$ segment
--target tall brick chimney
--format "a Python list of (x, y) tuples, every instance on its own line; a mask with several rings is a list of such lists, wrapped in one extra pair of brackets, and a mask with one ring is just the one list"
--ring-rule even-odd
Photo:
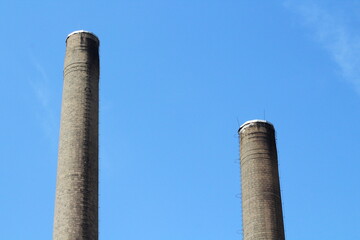
[(99, 98), (99, 40), (93, 33), (85, 31), (76, 31), (68, 35), (66, 42), (66, 53), (64, 67), (64, 77), (62, 103), (57, 176), (53, 239), (58, 240), (98, 240), (98, 120)]
[(254, 120), (243, 123), (238, 132), (240, 139), (240, 154), (241, 174), (242, 196), (243, 240), (285, 240), (279, 178), (277, 152), (274, 127), (271, 123), (261, 120)]

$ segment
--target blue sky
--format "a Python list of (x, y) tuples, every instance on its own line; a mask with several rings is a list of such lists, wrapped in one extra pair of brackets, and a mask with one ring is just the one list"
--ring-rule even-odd
[(101, 74), (100, 87), (100, 239), (142, 239), (173, 240), (196, 239), (212, 240), (225, 239), (241, 239), (240, 179), (237, 130), (239, 125), (247, 120), (263, 118), (273, 123), (276, 128), (286, 236), (290, 240), (316, 239), (351, 240), (360, 238), (360, 174), (359, 122), (360, 118), (360, 3), (356, 1), (217, 1), (167, 1), (163, 0), (115, 1), (19, 1), (1, 0), (0, 5), (0, 90), (0, 187), (1, 239), (8, 240), (32, 239), (51, 239), (56, 178), (57, 153), (62, 89), (62, 74), (66, 37), (71, 31), (82, 29), (93, 31), (100, 39)]

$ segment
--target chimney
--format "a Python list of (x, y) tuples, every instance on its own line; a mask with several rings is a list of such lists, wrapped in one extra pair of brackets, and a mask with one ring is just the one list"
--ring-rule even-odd
[(99, 40), (93, 33), (85, 31), (76, 31), (68, 35), (66, 42), (66, 51), (63, 76), (64, 75), (62, 102), (60, 133), (58, 156), (58, 160), (56, 194), (54, 220), (53, 239), (56, 240), (98, 240), (98, 120), (99, 98)]
[(244, 123), (239, 129), (240, 145), (241, 180), (242, 192), (242, 207), (243, 229), (243, 240), (285, 240), (280, 187), (278, 170), (277, 147), (276, 149), (275, 131), (272, 124), (263, 120), (253, 120)]

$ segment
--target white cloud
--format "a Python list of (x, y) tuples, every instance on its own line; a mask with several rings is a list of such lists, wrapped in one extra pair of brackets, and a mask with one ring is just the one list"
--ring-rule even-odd
[[(353, 84), (358, 92), (360, 93), (360, 31), (356, 29), (346, 22), (350, 15), (347, 16), (339, 14), (339, 11), (321, 6), (313, 2), (304, 2), (286, 1), (285, 6), (299, 14), (304, 24), (312, 30), (314, 37), (329, 53), (333, 59), (338, 65), (344, 78)], [(340, 3), (338, 7), (342, 7)]]
[(49, 90), (47, 84), (48, 86), (48, 78), (46, 73), (44, 69), (37, 61), (33, 59), (32, 62), (36, 69), (39, 74), (40, 74), (41, 78), (32, 79), (31, 78), (30, 83), (36, 96), (40, 103), (41, 103), (42, 107), (47, 108), (49, 103)]
[(30, 60), (33, 66), (35, 71), (31, 75), (35, 76), (29, 79), (29, 83), (33, 91), (35, 96), (39, 103), (39, 111), (37, 112), (38, 118), (43, 129), (45, 136), (51, 140), (55, 143), (56, 139), (55, 123), (54, 114), (51, 108), (50, 100), (51, 100), (50, 88), (49, 83), (49, 79), (45, 69), (43, 66), (30, 52)]

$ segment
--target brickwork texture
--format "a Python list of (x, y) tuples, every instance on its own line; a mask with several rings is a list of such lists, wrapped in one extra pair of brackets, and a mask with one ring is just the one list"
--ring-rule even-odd
[(66, 41), (66, 53), (64, 67), (64, 75), (60, 133), (58, 156), (57, 181), (54, 220), (53, 240), (98, 240), (98, 119), (99, 97), (99, 40), (94, 34), (84, 31), (78, 31), (69, 35)]
[(278, 163), (275, 136), (275, 131), (273, 125), (265, 121), (260, 120), (248, 121), (239, 128), (240, 146), (241, 181), (242, 191), (242, 207), (243, 229), (243, 240), (285, 240), (284, 232), (282, 208), (278, 169)]

